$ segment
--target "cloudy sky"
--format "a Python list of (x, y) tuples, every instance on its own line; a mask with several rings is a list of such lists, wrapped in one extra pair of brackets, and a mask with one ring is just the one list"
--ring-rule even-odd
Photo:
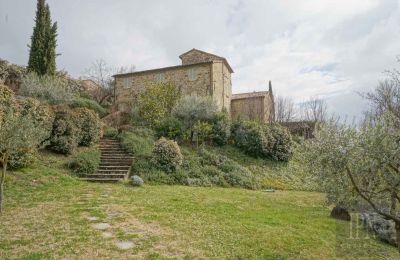
[[(233, 75), (233, 93), (266, 90), (268, 80), (272, 80), (274, 92), (279, 95), (293, 97), (299, 104), (311, 96), (318, 96), (327, 100), (330, 111), (345, 116), (358, 116), (365, 108), (365, 104), (356, 93), (371, 90), (383, 76), (382, 71), (400, 66), (396, 61), (396, 56), (400, 54), (400, 0), (217, 0), (84, 0), (47, 0), (51, 8), (53, 21), (57, 21), (59, 25), (58, 50), (58, 68), (67, 70), (72, 76), (79, 77), (94, 60), (102, 58), (113, 66), (136, 66), (137, 70), (148, 69), (179, 64), (179, 55), (189, 49), (196, 48), (226, 57), (235, 71)], [(27, 64), (28, 48), (34, 20), (36, 0), (0, 0), (0, 57), (18, 64)]]

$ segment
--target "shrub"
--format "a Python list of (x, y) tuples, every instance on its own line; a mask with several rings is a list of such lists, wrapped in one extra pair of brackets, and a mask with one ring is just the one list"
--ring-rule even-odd
[(16, 152), (11, 154), (9, 160), (9, 168), (14, 170), (29, 166), (30, 165), (34, 163), (36, 156), (36, 151), (33, 149), (32, 149), (27, 151), (27, 150)]
[(26, 74), (26, 69), (25, 67), (13, 64), (10, 64), (8, 61), (0, 59), (0, 84), (4, 84), (11, 87), (13, 90), (17, 89), (21, 82), (22, 77)]
[[(17, 102), (12, 91), (5, 86), (0, 86), (0, 125), (11, 119), (15, 120), (20, 117), (22, 121), (30, 121), (27, 124), (36, 129), (35, 133), (35, 137), (38, 142), (39, 146), (49, 137), (52, 126), (53, 116), (52, 110), (45, 104), (43, 104), (36, 100), (30, 98)], [(10, 154), (9, 163), (9, 167), (12, 169), (18, 169), (29, 165), (34, 162), (36, 154), (36, 147), (34, 148), (30, 147), (30, 149), (17, 150)]]
[(118, 137), (118, 133), (119, 134), (117, 129), (111, 127), (107, 128), (104, 132), (104, 137), (108, 138), (112, 138), (113, 139)]
[(235, 146), (239, 148), (247, 154), (256, 157), (265, 157), (267, 153), (266, 149), (268, 144), (263, 129), (261, 125), (255, 122), (247, 121), (242, 122), (238, 122), (233, 125), (233, 130), (232, 135)]
[(40, 101), (33, 98), (28, 98), (21, 101), (21, 115), (30, 115), (33, 120), (36, 127), (42, 127), (47, 134), (44, 136), (42, 141), (47, 140), (49, 137), (52, 129), (54, 118), (54, 113), (50, 106), (45, 103), (40, 102)]
[(100, 134), (100, 121), (99, 117), (96, 113), (89, 109), (85, 108), (78, 108), (73, 111), (75, 115), (74, 119), (75, 118), (79, 118), (78, 125), (80, 129), (79, 139), (78, 144), (81, 145), (86, 146), (90, 146), (94, 143), (98, 141)]
[(161, 83), (148, 86), (139, 96), (138, 103), (140, 116), (148, 123), (153, 127), (157, 125), (162, 119), (170, 115), (172, 109), (176, 102), (179, 97), (179, 93), (176, 87), (170, 83)]
[(3, 85), (0, 84), (0, 126), (2, 125), (1, 124), (5, 123), (6, 114), (11, 113), (12, 113), (19, 110), (19, 107), (17, 102), (16, 101), (14, 94), (7, 86)]
[(255, 157), (268, 158), (279, 161), (288, 161), (293, 154), (292, 149), (293, 144), (291, 136), (287, 129), (277, 124), (273, 124), (261, 125), (255, 122), (245, 121), (247, 122), (236, 122), (232, 128), (232, 137), (235, 145), (247, 154)]
[(34, 73), (29, 73), (23, 77), (18, 93), (20, 95), (28, 97), (32, 97), (49, 102), (51, 104), (57, 104), (64, 103), (69, 101), (73, 98), (74, 92), (74, 87), (70, 81), (64, 77), (56, 76), (39, 76)]
[(212, 125), (206, 122), (202, 122), (198, 121), (193, 127), (193, 129), (195, 136), (197, 144), (197, 145), (202, 144), (204, 144), (204, 142), (210, 141), (210, 140), (212, 136), (212, 132), (213, 128)]
[(183, 124), (186, 130), (190, 131), (190, 141), (193, 141), (194, 130), (193, 129), (194, 125), (199, 121), (206, 122), (211, 122), (215, 116), (218, 110), (217, 106), (211, 97), (186, 96), (179, 100), (175, 106), (172, 111), (172, 115), (180, 120)]
[(133, 177), (132, 175), (131, 181), (133, 186), (137, 186), (138, 187), (142, 186), (144, 183), (144, 182), (141, 177), (140, 177), (136, 175), (134, 175)]
[(79, 125), (75, 122), (78, 122), (77, 116), (72, 110), (65, 107), (58, 107), (55, 113), (55, 117), (51, 134), (50, 139), (50, 143), (47, 147), (52, 151), (64, 154), (71, 154), (76, 148), (80, 140), (80, 132)]
[(95, 101), (90, 99), (79, 97), (80, 98), (75, 98), (68, 102), (68, 105), (72, 108), (87, 108), (92, 110), (96, 112), (100, 118), (102, 118), (106, 116), (108, 114), (105, 108), (104, 108)]
[(155, 166), (159, 168), (168, 172), (173, 172), (182, 164), (183, 158), (180, 149), (178, 145), (175, 141), (164, 139), (166, 138), (161, 138), (155, 143), (154, 148), (152, 154), (152, 161)]
[(82, 152), (77, 155), (69, 162), (68, 166), (74, 173), (79, 174), (92, 174), (96, 173), (99, 167), (100, 161), (100, 151), (96, 150), (93, 150)]
[(265, 131), (267, 131), (270, 139), (268, 142), (268, 155), (272, 157), (274, 160), (281, 161), (289, 161), (293, 154), (293, 143), (290, 132), (289, 133), (288, 129), (277, 124), (270, 124), (265, 126)]
[(200, 154), (202, 157), (202, 165), (211, 165), (217, 168), (219, 173), (219, 177), (213, 176), (212, 182), (214, 185), (223, 186), (241, 187), (249, 189), (257, 189), (257, 182), (251, 171), (237, 163), (237, 162), (223, 155), (215, 154), (204, 149), (200, 149)]
[(230, 137), (231, 131), (231, 124), (229, 116), (227, 113), (226, 113), (221, 112), (216, 114), (213, 120), (213, 131), (212, 129), (213, 135), (213, 142), (216, 144), (221, 146), (227, 144)]
[(168, 118), (163, 119), (160, 123), (156, 128), (156, 136), (159, 138), (164, 137), (173, 140), (178, 141), (183, 139), (184, 133), (184, 129), (182, 123), (177, 119), (172, 117), (168, 117)]

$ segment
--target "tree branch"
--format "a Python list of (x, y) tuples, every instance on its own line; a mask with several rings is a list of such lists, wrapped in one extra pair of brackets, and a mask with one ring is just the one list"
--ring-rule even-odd
[(346, 166), (346, 170), (348, 177), (349, 177), (352, 184), (357, 193), (372, 207), (377, 213), (383, 216), (396, 222), (396, 223), (400, 223), (400, 218), (391, 215), (384, 212), (377, 208), (377, 207), (371, 200), (371, 199), (364, 195), (359, 188), (354, 179), (352, 175), (351, 171), (348, 166)]

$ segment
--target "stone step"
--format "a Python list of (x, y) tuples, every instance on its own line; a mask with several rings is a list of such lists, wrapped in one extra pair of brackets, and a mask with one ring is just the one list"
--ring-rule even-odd
[(104, 161), (100, 163), (100, 167), (105, 166), (131, 166), (132, 164), (132, 162), (131, 161), (123, 162), (116, 162)]
[(103, 162), (123, 162), (121, 163), (127, 162), (131, 162), (133, 161), (132, 158), (103, 158), (100, 162), (100, 163)]
[(124, 170), (128, 171), (129, 170), (131, 166), (125, 165), (127, 166), (110, 166), (104, 165), (106, 166), (100, 166), (98, 170)]
[(129, 159), (133, 159), (133, 157), (125, 154), (115, 154), (117, 155), (111, 154), (113, 155), (109, 154), (111, 155), (101, 155), (101, 157), (99, 158), (104, 159), (125, 159), (123, 160)]
[(119, 178), (81, 178), (81, 180), (92, 182), (117, 182), (122, 179)]
[(90, 174), (82, 176), (84, 178), (120, 178), (122, 179), (126, 177), (126, 174)]
[(125, 169), (117, 169), (115, 170), (98, 170), (97, 173), (103, 173), (101, 174), (106, 173), (124, 173), (128, 171)]

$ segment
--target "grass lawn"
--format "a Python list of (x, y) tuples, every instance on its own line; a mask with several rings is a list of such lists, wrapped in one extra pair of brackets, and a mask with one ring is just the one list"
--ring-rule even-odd
[[(123, 183), (115, 184), (88, 183), (79, 181), (64, 169), (65, 158), (47, 154), (44, 161), (31, 168), (11, 174), (7, 181), (5, 210), (0, 219), (0, 259), (43, 259), (78, 258), (82, 259), (173, 258), (199, 258), (280, 259), (285, 258), (308, 259), (329, 259), (339, 256), (337, 246), (342, 241), (347, 241), (346, 227), (347, 223), (329, 218), (329, 209), (324, 204), (324, 195), (319, 193), (290, 191), (281, 191), (273, 193), (229, 188), (201, 188), (177, 186), (146, 186), (139, 188), (134, 188)], [(367, 257), (387, 259), (400, 257), (395, 248), (382, 243), (372, 238), (364, 238), (368, 235), (359, 229), (359, 236), (363, 238), (361, 243), (343, 250), (348, 258)], [(134, 247), (127, 250), (120, 249), (115, 244), (121, 241), (129, 241), (134, 243)], [(97, 223), (106, 223), (110, 225), (106, 230), (99, 230), (93, 227)], [(106, 239), (103, 235), (113, 235)]]

